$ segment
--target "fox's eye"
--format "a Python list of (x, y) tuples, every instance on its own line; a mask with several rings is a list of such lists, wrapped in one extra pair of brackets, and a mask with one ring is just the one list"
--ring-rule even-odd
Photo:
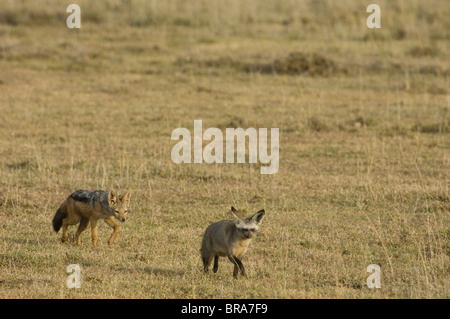
[(116, 208), (115, 213), (119, 214), (119, 212)]
[(250, 229), (245, 228), (241, 229), (244, 231), (248, 231)]

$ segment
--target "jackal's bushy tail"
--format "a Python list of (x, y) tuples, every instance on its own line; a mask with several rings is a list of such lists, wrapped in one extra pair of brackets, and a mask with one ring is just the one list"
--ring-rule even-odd
[(53, 226), (53, 229), (57, 232), (59, 231), (62, 225), (62, 220), (67, 217), (67, 213), (65, 205), (63, 204), (57, 211), (53, 218), (52, 222)]

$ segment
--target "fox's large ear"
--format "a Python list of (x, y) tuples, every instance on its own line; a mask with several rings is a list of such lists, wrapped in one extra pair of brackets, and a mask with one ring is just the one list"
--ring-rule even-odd
[(130, 190), (126, 190), (128, 191), (123, 195), (122, 200), (122, 201), (125, 205), (129, 206), (130, 204), (131, 191)]
[(117, 193), (115, 191), (111, 190), (109, 193), (108, 199), (109, 205), (110, 206), (112, 207), (113, 206), (117, 203), (118, 197)]
[(259, 225), (262, 221), (264, 217), (265, 213), (265, 211), (263, 210), (261, 210), (259, 211), (251, 217), (251, 220), (255, 222), (255, 223)]
[(241, 220), (241, 217), (239, 212), (232, 206), (231, 208), (231, 212), (235, 218), (235, 219), (240, 220)]

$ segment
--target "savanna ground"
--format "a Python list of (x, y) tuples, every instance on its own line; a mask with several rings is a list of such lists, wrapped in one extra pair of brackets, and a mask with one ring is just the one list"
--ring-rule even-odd
[[(449, 59), (450, 3), (446, 0), (424, 1), (371, 1), (381, 6), (381, 29), (367, 29), (367, 1), (239, 1), (235, 0), (215, 1), (77, 1), (81, 8), (82, 29), (66, 28), (66, 6), (74, 1), (4, 1), (0, 2), (0, 298), (450, 298), (450, 229), (449, 176), (450, 172)], [(193, 120), (202, 119), (204, 127), (280, 128), (280, 169), (275, 175), (260, 175), (260, 164), (174, 164), (170, 156), (173, 145), (171, 131), (182, 126), (193, 132)], [(83, 235), (83, 246), (77, 247), (73, 241), (62, 245), (51, 227), (51, 219), (62, 201), (76, 189), (120, 189), (132, 188), (132, 212), (111, 248), (106, 243), (112, 230), (100, 221), (98, 249), (92, 247), (89, 227)], [(263, 207), (267, 211), (259, 235), (251, 244), (244, 261), (248, 277), (232, 279), (232, 264), (222, 258), (218, 274), (203, 275), (199, 251), (202, 232), (213, 221), (231, 218), (229, 211), (231, 204), (252, 214)], [(67, 265), (81, 265), (82, 289), (67, 289)], [(381, 289), (368, 289), (366, 266), (377, 263), (381, 268)]]

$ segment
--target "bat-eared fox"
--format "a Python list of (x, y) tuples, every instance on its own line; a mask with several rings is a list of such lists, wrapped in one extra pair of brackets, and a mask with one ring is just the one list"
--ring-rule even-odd
[(97, 220), (104, 219), (107, 224), (113, 228), (113, 232), (107, 243), (111, 245), (114, 241), (119, 231), (119, 227), (115, 220), (116, 219), (122, 222), (126, 221), (130, 203), (130, 198), (131, 194), (129, 190), (121, 197), (114, 191), (107, 192), (102, 190), (77, 190), (68, 197), (61, 205), (54, 216), (52, 222), (54, 231), (58, 232), (61, 227), (63, 228), (62, 238), (62, 242), (68, 241), (68, 226), (73, 225), (80, 224), (75, 235), (77, 245), (81, 245), (81, 234), (87, 227), (90, 222), (91, 226), (91, 231), (93, 246), (97, 247)]
[(217, 272), (218, 268), (218, 262), (219, 256), (226, 257), (234, 264), (233, 276), (236, 278), (240, 269), (242, 275), (245, 275), (245, 269), (241, 260), (245, 254), (252, 237), (256, 234), (265, 214), (265, 210), (261, 210), (249, 217), (244, 217), (233, 207), (231, 207), (231, 212), (235, 218), (234, 222), (230, 220), (225, 220), (213, 223), (207, 227), (203, 236), (202, 245), (200, 250), (205, 272), (206, 274), (213, 259), (214, 259), (213, 273)]

